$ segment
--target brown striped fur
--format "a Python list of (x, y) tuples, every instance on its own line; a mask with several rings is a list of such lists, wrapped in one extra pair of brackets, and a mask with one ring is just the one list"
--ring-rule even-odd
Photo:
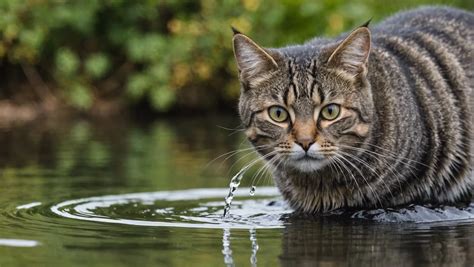
[[(474, 15), (465, 11), (444, 7), (425, 7), (394, 15), (370, 29), (365, 25), (334, 39), (315, 38), (304, 44), (275, 49), (262, 48), (245, 35), (235, 31), (233, 42), (242, 86), (239, 108), (248, 138), (271, 167), (274, 179), (283, 196), (295, 210), (306, 212), (323, 212), (338, 208), (387, 207), (410, 203), (456, 203), (470, 199), (474, 185), (472, 170), (473, 81)], [(268, 113), (269, 106), (282, 106), (288, 113), (288, 119), (282, 123), (272, 120)], [(340, 106), (340, 115), (334, 120), (325, 120), (320, 113), (323, 108), (332, 102)]]

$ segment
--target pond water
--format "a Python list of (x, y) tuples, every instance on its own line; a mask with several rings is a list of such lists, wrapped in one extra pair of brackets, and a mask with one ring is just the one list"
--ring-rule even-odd
[[(139, 123), (126, 120), (89, 121), (78, 119), (63, 121), (43, 121), (20, 127), (0, 128), (0, 266), (131, 266), (336, 266), (341, 265), (382, 266), (474, 266), (474, 205), (462, 208), (409, 206), (399, 209), (358, 211), (349, 214), (341, 212), (323, 216), (303, 216), (293, 214), (272, 185), (270, 177), (261, 172), (258, 165), (247, 171), (233, 200), (229, 215), (223, 218), (224, 198), (229, 192), (228, 185), (231, 177), (257, 157), (250, 151), (241, 132), (224, 129), (236, 127), (239, 123), (231, 117), (195, 117), (191, 118), (173, 118), (146, 123)], [(224, 154), (242, 148), (238, 155)], [(255, 194), (251, 194), (252, 186), (256, 186)]]

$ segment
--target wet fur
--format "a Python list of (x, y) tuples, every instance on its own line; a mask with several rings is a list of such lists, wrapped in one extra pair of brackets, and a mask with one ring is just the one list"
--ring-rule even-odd
[[(258, 147), (258, 151), (272, 167), (274, 179), (281, 193), (294, 209), (305, 212), (322, 212), (338, 208), (359, 207), (369, 208), (393, 206), (410, 203), (456, 203), (470, 199), (474, 185), (472, 170), (473, 81), (474, 15), (468, 12), (444, 7), (426, 7), (394, 15), (368, 30), (365, 25), (334, 39), (316, 38), (304, 44), (275, 49), (263, 49), (248, 37), (238, 32), (234, 36), (234, 47), (242, 85), (239, 109), (249, 140)], [(287, 159), (301, 135), (311, 136), (327, 159), (321, 166), (312, 166), (316, 161), (296, 163)], [(345, 118), (333, 122), (323, 121), (316, 115), (324, 105), (336, 100), (342, 103)], [(289, 109), (291, 118), (287, 125), (278, 125), (266, 116), (268, 107), (276, 103)], [(335, 153), (345, 153), (347, 160), (331, 161)], [(364, 50), (370, 51), (369, 57), (364, 58)], [(369, 36), (371, 40), (368, 44), (364, 42)]]

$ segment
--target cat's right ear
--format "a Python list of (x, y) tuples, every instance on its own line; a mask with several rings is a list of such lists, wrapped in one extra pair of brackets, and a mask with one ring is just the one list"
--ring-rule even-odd
[(234, 33), (233, 40), (233, 49), (239, 71), (241, 81), (248, 85), (251, 88), (258, 87), (263, 82), (269, 79), (276, 70), (278, 70), (278, 63), (277, 63), (279, 55), (275, 52), (267, 50), (261, 47), (248, 37), (233, 28)]

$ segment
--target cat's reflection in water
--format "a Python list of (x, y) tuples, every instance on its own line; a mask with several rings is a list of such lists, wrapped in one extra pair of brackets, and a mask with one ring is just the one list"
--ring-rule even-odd
[[(231, 233), (229, 228), (224, 228), (223, 230), (222, 247), (222, 253), (224, 258), (224, 262), (226, 266), (235, 266), (234, 260), (233, 258), (230, 238), (231, 240)], [(249, 238), (251, 242), (251, 250), (250, 263), (252, 267), (257, 266), (257, 252), (259, 248), (259, 246), (257, 242), (256, 230), (254, 229), (250, 229), (249, 232)]]
[(280, 256), (281, 266), (337, 266), (341, 265), (356, 266), (418, 266), (426, 264), (438, 264), (442, 266), (473, 266), (474, 260), (474, 233), (472, 224), (451, 223), (450, 225), (414, 224), (374, 223), (337, 218), (303, 218), (294, 217), (286, 219), (282, 240), (282, 252)]

